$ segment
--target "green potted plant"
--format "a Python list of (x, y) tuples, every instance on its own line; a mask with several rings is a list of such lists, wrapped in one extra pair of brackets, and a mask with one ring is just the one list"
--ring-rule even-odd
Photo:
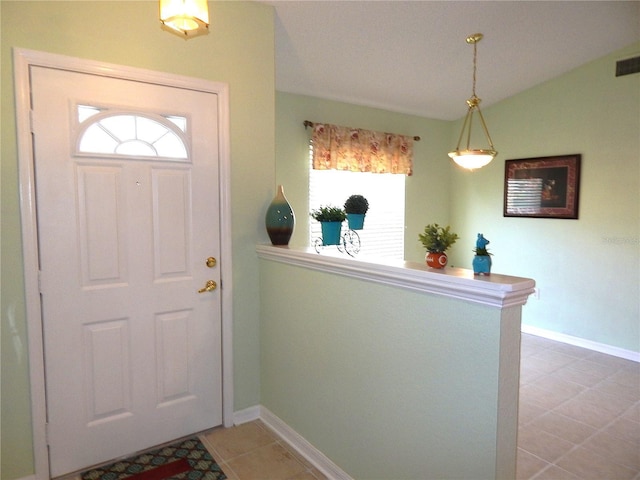
[(489, 275), (490, 273), (492, 262), (490, 256), (492, 255), (486, 247), (491, 242), (485, 238), (482, 233), (478, 233), (477, 237), (476, 246), (473, 250), (475, 255), (472, 262), (473, 270), (475, 275)]
[(310, 216), (321, 223), (323, 245), (339, 245), (340, 243), (341, 224), (346, 218), (346, 214), (344, 210), (338, 207), (332, 206), (322, 206), (319, 208), (311, 211)]
[(450, 226), (443, 227), (435, 223), (424, 226), (424, 232), (418, 235), (419, 240), (427, 251), (426, 258), (427, 265), (433, 268), (442, 268), (446, 265), (448, 260), (446, 252), (456, 241), (459, 238), (457, 234), (451, 231)]
[(344, 204), (344, 208), (347, 217), (349, 228), (352, 230), (362, 230), (365, 216), (369, 208), (369, 204), (367, 200), (363, 195), (355, 194), (347, 198)]

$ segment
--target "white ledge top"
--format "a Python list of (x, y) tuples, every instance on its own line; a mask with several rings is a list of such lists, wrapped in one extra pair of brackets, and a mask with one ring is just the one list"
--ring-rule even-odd
[(384, 259), (374, 262), (366, 259), (352, 258), (345, 254), (339, 257), (329, 254), (317, 254), (313, 248), (296, 248), (285, 246), (259, 245), (255, 248), (260, 258), (317, 270), (361, 279), (427, 293), (435, 294), (495, 307), (503, 308), (525, 304), (529, 295), (534, 292), (535, 280), (493, 273), (486, 276), (475, 276), (472, 270), (457, 268), (432, 269), (421, 263), (389, 260)]

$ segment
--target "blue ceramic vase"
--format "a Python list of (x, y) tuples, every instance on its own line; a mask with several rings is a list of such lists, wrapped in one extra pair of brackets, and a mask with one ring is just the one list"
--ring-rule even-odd
[(283, 186), (279, 184), (276, 195), (269, 206), (266, 213), (265, 222), (267, 232), (273, 245), (288, 245), (294, 229), (295, 221), (295, 216), (293, 211), (284, 194)]
[(490, 273), (492, 263), (490, 255), (475, 255), (472, 262), (473, 270), (475, 275), (489, 275)]

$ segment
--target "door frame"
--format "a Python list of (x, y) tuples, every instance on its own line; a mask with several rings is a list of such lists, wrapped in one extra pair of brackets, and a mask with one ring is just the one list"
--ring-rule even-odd
[(19, 184), (22, 232), (26, 311), (28, 333), (29, 367), (31, 394), (31, 412), (35, 476), (37, 480), (49, 479), (49, 463), (47, 441), (45, 379), (42, 316), (39, 286), (39, 261), (34, 159), (31, 137), (31, 112), (29, 70), (31, 66), (40, 66), (200, 91), (218, 94), (218, 121), (220, 216), (221, 277), (224, 285), (221, 289), (222, 341), (222, 377), (223, 423), (226, 428), (233, 425), (234, 409), (233, 405), (232, 296), (232, 265), (230, 167), (229, 113), (229, 84), (144, 69), (18, 48), (13, 49)]

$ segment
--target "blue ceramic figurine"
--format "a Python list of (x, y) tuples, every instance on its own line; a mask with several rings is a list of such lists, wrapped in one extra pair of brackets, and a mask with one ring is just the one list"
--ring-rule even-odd
[(482, 233), (478, 233), (477, 235), (476, 248), (479, 249), (486, 249), (486, 247), (490, 242), (489, 240), (484, 237)]
[(491, 268), (491, 258), (486, 248), (490, 241), (484, 237), (482, 233), (478, 233), (476, 244), (475, 255), (472, 262), (474, 274), (477, 275), (489, 275)]

